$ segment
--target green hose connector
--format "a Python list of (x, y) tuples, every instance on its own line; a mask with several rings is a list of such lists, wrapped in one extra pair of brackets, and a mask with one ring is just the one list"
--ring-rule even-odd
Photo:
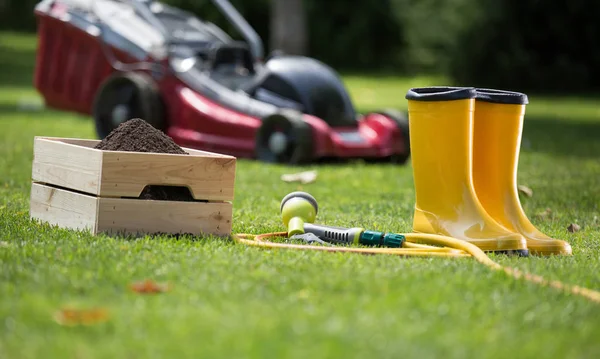
[(386, 247), (397, 248), (402, 247), (402, 246), (406, 238), (402, 235), (391, 233), (387, 233), (376, 231), (367, 230), (360, 234), (359, 243), (369, 246), (382, 246)]
[[(311, 233), (316, 235), (323, 240), (329, 242), (339, 244), (361, 244), (367, 246), (380, 246), (394, 248), (402, 247), (405, 240), (405, 236), (397, 234), (368, 230), (358, 227), (350, 228), (336, 227), (321, 225), (310, 223), (304, 223), (303, 228), (305, 233)], [(293, 223), (291, 220), (290, 225)]]
[(365, 230), (366, 231), (362, 232), (359, 238), (358, 243), (369, 246), (377, 246), (381, 244), (385, 233), (377, 231)]
[(405, 236), (403, 235), (392, 233), (387, 233), (384, 235), (383, 242), (383, 246), (387, 247), (398, 248), (403, 247), (403, 244), (406, 240)]

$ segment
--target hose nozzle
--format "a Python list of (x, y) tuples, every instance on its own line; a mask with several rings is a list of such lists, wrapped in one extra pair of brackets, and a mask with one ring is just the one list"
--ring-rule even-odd
[(283, 224), (287, 227), (288, 236), (306, 233), (304, 227), (305, 223), (314, 223), (318, 210), (318, 205), (316, 199), (311, 195), (305, 192), (298, 191), (290, 193), (283, 198), (281, 202), (280, 211), (282, 215)]

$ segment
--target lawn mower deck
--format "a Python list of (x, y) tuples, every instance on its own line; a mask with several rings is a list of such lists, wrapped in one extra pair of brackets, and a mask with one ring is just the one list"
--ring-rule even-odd
[(34, 84), (51, 108), (91, 115), (95, 120), (98, 137), (103, 138), (121, 123), (131, 118), (141, 118), (168, 134), (181, 146), (271, 162), (303, 163), (325, 158), (391, 159), (403, 163), (409, 156), (408, 120), (401, 112), (390, 110), (361, 114), (355, 109), (349, 95), (337, 73), (322, 62), (308, 57), (279, 54), (264, 59), (261, 39), (227, 0), (212, 0), (244, 37), (245, 41), (237, 41), (210, 22), (203, 21), (189, 13), (155, 1), (79, 0), (43, 0), (36, 7), (39, 41)]

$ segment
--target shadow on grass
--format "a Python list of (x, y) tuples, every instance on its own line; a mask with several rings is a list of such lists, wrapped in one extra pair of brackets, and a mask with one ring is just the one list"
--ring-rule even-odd
[(600, 122), (580, 121), (571, 121), (557, 118), (539, 117), (533, 117), (529, 116), (524, 122), (522, 146), (522, 152), (537, 152), (560, 156), (588, 158), (600, 157)]
[(54, 113), (55, 111), (48, 109), (43, 108), (38, 109), (34, 109), (20, 108), (20, 104), (12, 104), (0, 104), (0, 115), (26, 115), (24, 114), (32, 115), (36, 114), (43, 115), (47, 115), (50, 113)]
[(0, 70), (0, 85), (33, 86), (33, 75), (35, 67), (35, 51), (31, 50), (22, 50), (0, 45)]
[(22, 107), (18, 104), (7, 104), (0, 104), (0, 121), (7, 117), (11, 117), (12, 119), (23, 120), (30, 120), (31, 118), (52, 120), (64, 118), (68, 116), (71, 119), (79, 120), (83, 122), (93, 122), (93, 118), (89, 115), (80, 114), (80, 113), (58, 110), (44, 107), (31, 109), (26, 106)]
[(114, 233), (109, 235), (110, 237), (125, 241), (133, 242), (145, 239), (165, 239), (178, 242), (203, 242), (218, 241), (222, 243), (235, 242), (231, 235), (225, 236), (219, 236), (211, 234), (176, 233), (165, 233), (157, 232), (155, 233)]

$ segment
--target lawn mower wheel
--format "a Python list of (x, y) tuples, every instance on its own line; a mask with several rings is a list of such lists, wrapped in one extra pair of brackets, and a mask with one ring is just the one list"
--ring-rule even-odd
[(92, 113), (95, 121), (97, 134), (102, 139), (122, 123), (133, 118), (141, 118), (159, 130), (164, 130), (164, 120), (162, 104), (158, 88), (154, 81), (150, 76), (143, 73), (131, 72), (113, 74), (104, 81), (97, 93), (94, 101)]
[(258, 159), (267, 162), (276, 163), (299, 164), (307, 162), (311, 160), (313, 151), (312, 132), (310, 125), (303, 121), (300, 113), (290, 110), (282, 110), (274, 114), (270, 115), (263, 119), (263, 122), (256, 135), (256, 155)]

